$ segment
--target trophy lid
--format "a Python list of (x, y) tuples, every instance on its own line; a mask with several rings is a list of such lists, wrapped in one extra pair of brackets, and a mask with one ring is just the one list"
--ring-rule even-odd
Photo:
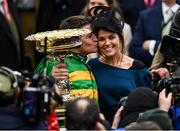
[(40, 52), (43, 52), (44, 50), (45, 42), (45, 38), (47, 38), (47, 52), (49, 53), (56, 52), (60, 52), (65, 50), (69, 50), (77, 47), (81, 45), (82, 44), (79, 37), (83, 35), (91, 33), (91, 30), (87, 29), (63, 29), (61, 30), (55, 30), (51, 31), (41, 32), (35, 34), (29, 35), (29, 36), (25, 38), (25, 40), (30, 41), (35, 41), (36, 45), (36, 50)]
[(25, 40), (32, 41), (43, 41), (45, 38), (46, 36), (48, 40), (56, 40), (70, 38), (76, 36), (80, 36), (91, 33), (92, 32), (88, 29), (64, 29), (62, 30), (55, 30), (51, 31), (41, 32), (35, 34), (29, 35), (29, 36), (25, 38)]

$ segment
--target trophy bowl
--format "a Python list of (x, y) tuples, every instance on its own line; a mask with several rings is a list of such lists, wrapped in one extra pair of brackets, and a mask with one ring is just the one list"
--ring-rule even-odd
[[(45, 44), (45, 42), (47, 43), (47, 45), (46, 52), (48, 53), (61, 52), (74, 49), (74, 48), (78, 47), (82, 44), (79, 37), (83, 35), (91, 33), (92, 32), (88, 29), (65, 29), (61, 30), (57, 30), (42, 32), (30, 35), (24, 39), (30, 41), (35, 41), (36, 45), (36, 50), (39, 52), (44, 52)], [(46, 41), (45, 40), (46, 39), (47, 39)]]

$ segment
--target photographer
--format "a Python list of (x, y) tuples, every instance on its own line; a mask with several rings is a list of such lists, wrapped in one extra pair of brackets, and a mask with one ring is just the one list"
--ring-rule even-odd
[(173, 120), (174, 128), (176, 129), (180, 129), (179, 119), (180, 117), (180, 98), (179, 100), (180, 94), (180, 54), (179, 56), (180, 46), (180, 7), (173, 18), (173, 22), (171, 27), (169, 35), (163, 37), (162, 42), (159, 47), (154, 58), (150, 69), (153, 76), (155, 77), (159, 77), (161, 79), (156, 83), (158, 83), (156, 87), (155, 88), (156, 90), (160, 90), (164, 88), (169, 91), (172, 92), (174, 102), (172, 107), (170, 108), (171, 110)]
[(15, 76), (13, 72), (11, 69), (4, 67), (0, 67), (0, 106), (0, 129), (3, 130), (34, 130), (47, 130), (47, 125), (45, 121), (39, 121), (37, 125), (33, 126), (27, 126), (24, 122), (19, 107), (16, 106), (17, 99), (20, 92), (20, 88), (19, 90), (16, 74)]
[(112, 128), (115, 129), (118, 127), (119, 127), (123, 128), (132, 123), (136, 121), (140, 115), (147, 111), (151, 109), (154, 109), (159, 107), (162, 110), (166, 112), (168, 112), (171, 105), (172, 95), (172, 93), (169, 93), (166, 97), (166, 89), (164, 89), (159, 93), (159, 97), (158, 94), (154, 92), (150, 89), (144, 87), (140, 87), (136, 89), (129, 94), (127, 99), (124, 105), (119, 108), (115, 114), (113, 123)]
[[(150, 70), (153, 76), (159, 76), (160, 78), (169, 77), (170, 75), (167, 65), (167, 63), (172, 62), (173, 58), (173, 57), (177, 57), (175, 56), (172, 57), (172, 56), (168, 54), (166, 54), (167, 51), (162, 52), (161, 48), (162, 44), (162, 42), (159, 46), (157, 51), (153, 59), (152, 66), (151, 64)], [(169, 36), (171, 36), (178, 39), (179, 37), (180, 39), (180, 24), (178, 20), (180, 15), (180, 10), (179, 8), (175, 15), (173, 19), (173, 21), (170, 31)], [(168, 44), (173, 44), (170, 40), (171, 43)], [(176, 55), (178, 54), (173, 53)], [(168, 51), (168, 48), (167, 49)]]

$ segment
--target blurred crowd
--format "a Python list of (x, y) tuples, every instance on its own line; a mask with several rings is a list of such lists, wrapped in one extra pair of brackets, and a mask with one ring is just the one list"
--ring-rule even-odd
[[(180, 26), (179, 19), (180, 13), (180, 4), (179, 0), (0, 0), (0, 102), (0, 129), (6, 130), (11, 129), (17, 130), (21, 129), (26, 130), (60, 130), (62, 129), (73, 130), (180, 130), (180, 101), (179, 97), (180, 91), (180, 57), (177, 52), (180, 51)], [(24, 40), (29, 35), (41, 32), (57, 30), (66, 30), (69, 29), (82, 29), (92, 32), (77, 36), (69, 35), (68, 39), (73, 43), (81, 42), (80, 45), (70, 50), (71, 54), (69, 56), (63, 57), (56, 52), (53, 54), (48, 55), (38, 51), (36, 46), (36, 42)], [(67, 102), (64, 101), (64, 95), (71, 94), (74, 99)], [(62, 90), (67, 91), (66, 94), (62, 94)], [(53, 59), (49, 58), (53, 55)]]

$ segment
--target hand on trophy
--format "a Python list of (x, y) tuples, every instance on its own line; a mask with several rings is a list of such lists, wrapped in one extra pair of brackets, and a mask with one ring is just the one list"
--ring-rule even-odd
[(69, 78), (69, 74), (67, 69), (66, 68), (66, 64), (64, 63), (60, 63), (56, 65), (55, 65), (52, 70), (51, 75), (56, 79), (56, 83), (59, 89), (60, 91), (61, 89), (61, 94), (68, 94), (69, 92), (70, 87)]
[(64, 63), (60, 63), (55, 66), (53, 68), (51, 73), (53, 77), (57, 80), (62, 80), (70, 78), (69, 77), (68, 70), (66, 68), (66, 64)]

